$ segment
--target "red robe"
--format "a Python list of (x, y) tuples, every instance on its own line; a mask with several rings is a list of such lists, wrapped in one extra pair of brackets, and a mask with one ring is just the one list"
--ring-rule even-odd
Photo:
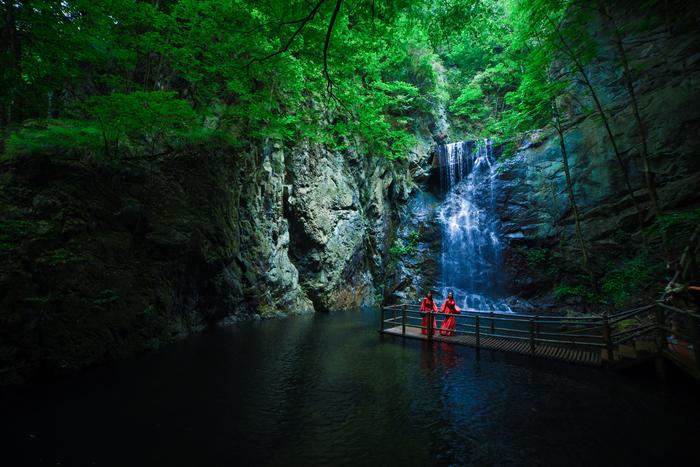
[[(420, 308), (420, 313), (433, 312), (437, 312), (438, 309), (433, 300), (425, 297), (422, 302)], [(421, 333), (427, 336), (428, 332), (429, 320), (430, 315), (424, 313), (421, 323)], [(434, 315), (432, 318), (433, 321), (432, 324), (433, 333), (437, 332), (437, 325)]]
[(456, 321), (455, 317), (450, 315), (461, 314), (461, 310), (456, 304), (455, 300), (448, 298), (444, 303), (441, 310), (442, 313), (448, 314), (442, 325), (440, 329), (440, 334), (444, 336), (451, 336), (455, 334), (454, 331), (456, 328)]

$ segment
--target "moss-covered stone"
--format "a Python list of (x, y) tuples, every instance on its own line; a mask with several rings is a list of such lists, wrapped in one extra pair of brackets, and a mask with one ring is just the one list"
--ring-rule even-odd
[[(151, 163), (130, 163), (117, 167), (86, 160), (72, 160), (61, 156), (33, 155), (20, 156), (3, 162), (0, 188), (0, 380), (7, 382), (72, 370), (158, 346), (233, 313), (254, 312), (261, 308), (307, 311), (312, 307), (295, 281), (266, 277), (266, 266), (260, 260), (268, 255), (269, 240), (258, 235), (255, 227), (240, 231), (239, 208), (260, 217), (251, 207), (255, 203), (244, 190), (255, 189), (240, 179), (249, 177), (241, 160), (244, 156), (196, 151), (188, 155)], [(257, 289), (273, 290), (262, 304)]]
[[(572, 208), (567, 195), (558, 138), (552, 128), (534, 132), (500, 170), (501, 189), (499, 200), (503, 230), (509, 247), (505, 253), (505, 270), (512, 293), (543, 301), (579, 298), (581, 304), (587, 301), (598, 312), (603, 305), (620, 308), (657, 298), (665, 278), (665, 263), (677, 260), (697, 222), (697, 211), (700, 201), (699, 139), (700, 97), (696, 91), (700, 67), (692, 44), (697, 44), (700, 37), (692, 15), (680, 16), (672, 35), (654, 18), (639, 17), (636, 10), (616, 12), (630, 28), (625, 45), (633, 72), (636, 95), (648, 135), (648, 146), (660, 204), (665, 215), (654, 221), (639, 155), (641, 140), (610, 32), (600, 25), (592, 32), (599, 42), (596, 58), (586, 65), (586, 71), (602, 100), (638, 202), (643, 212), (644, 233), (649, 244), (648, 254), (644, 256), (644, 241), (633, 202), (626, 189), (622, 172), (601, 119), (590, 111), (590, 97), (582, 87), (574, 85), (569, 93), (577, 98), (566, 100), (565, 137), (575, 197), (581, 216), (581, 226), (595, 275), (600, 279), (601, 293), (593, 293), (587, 274), (583, 270), (579, 243), (576, 238)], [(523, 249), (547, 249), (551, 270), (546, 274), (519, 251)], [(670, 251), (666, 258), (660, 233), (667, 235)], [(652, 20), (643, 27), (637, 28), (640, 23)]]

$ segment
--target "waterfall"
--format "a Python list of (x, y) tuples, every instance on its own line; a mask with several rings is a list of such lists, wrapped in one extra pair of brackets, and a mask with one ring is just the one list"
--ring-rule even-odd
[(501, 311), (510, 311), (509, 307), (497, 298), (500, 280), (501, 245), (499, 233), (499, 219), (495, 210), (497, 183), (496, 176), (497, 164), (493, 155), (493, 145), (490, 139), (469, 141), (440, 145), (438, 151), (441, 189), (445, 197), (438, 211), (438, 218), (441, 226), (442, 240), (440, 289), (445, 297), (448, 290), (453, 290), (456, 300), (463, 309)]

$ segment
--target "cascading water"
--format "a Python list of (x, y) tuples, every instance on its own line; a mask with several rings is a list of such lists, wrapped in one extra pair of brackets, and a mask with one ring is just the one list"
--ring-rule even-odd
[(496, 176), (497, 165), (494, 159), (492, 142), (488, 139), (479, 141), (469, 141), (440, 145), (438, 149), (441, 188), (446, 197), (437, 212), (442, 232), (441, 275), (440, 287), (444, 296), (452, 289), (461, 308), (469, 310), (511, 311), (509, 307), (497, 298), (500, 279), (501, 244), (499, 238), (499, 219), (495, 212)]

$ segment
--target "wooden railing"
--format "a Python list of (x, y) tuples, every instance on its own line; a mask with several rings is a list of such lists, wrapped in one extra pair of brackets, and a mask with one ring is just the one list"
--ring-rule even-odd
[(532, 355), (541, 344), (601, 351), (609, 363), (615, 360), (616, 350), (622, 345), (631, 345), (636, 342), (644, 341), (655, 354), (668, 357), (685, 370), (700, 379), (700, 347), (698, 327), (700, 318), (697, 313), (677, 308), (660, 301), (648, 305), (610, 315), (572, 316), (561, 316), (485, 311), (464, 311), (460, 314), (448, 315), (437, 312), (422, 313), (418, 305), (408, 304), (382, 306), (380, 331), (384, 331), (387, 326), (394, 328), (400, 325), (402, 335), (406, 336), (408, 328), (424, 329), (427, 333), (426, 339), (433, 339), (432, 319), (427, 320), (429, 326), (421, 326), (421, 319), (426, 315), (440, 320), (452, 315), (456, 321), (455, 335), (474, 335), (477, 349), (484, 336), (528, 342)]
[(693, 272), (697, 273), (699, 269), (700, 257), (700, 224), (691, 236), (687, 245), (684, 249), (680, 257), (678, 270), (681, 280), (688, 280), (692, 278)]

